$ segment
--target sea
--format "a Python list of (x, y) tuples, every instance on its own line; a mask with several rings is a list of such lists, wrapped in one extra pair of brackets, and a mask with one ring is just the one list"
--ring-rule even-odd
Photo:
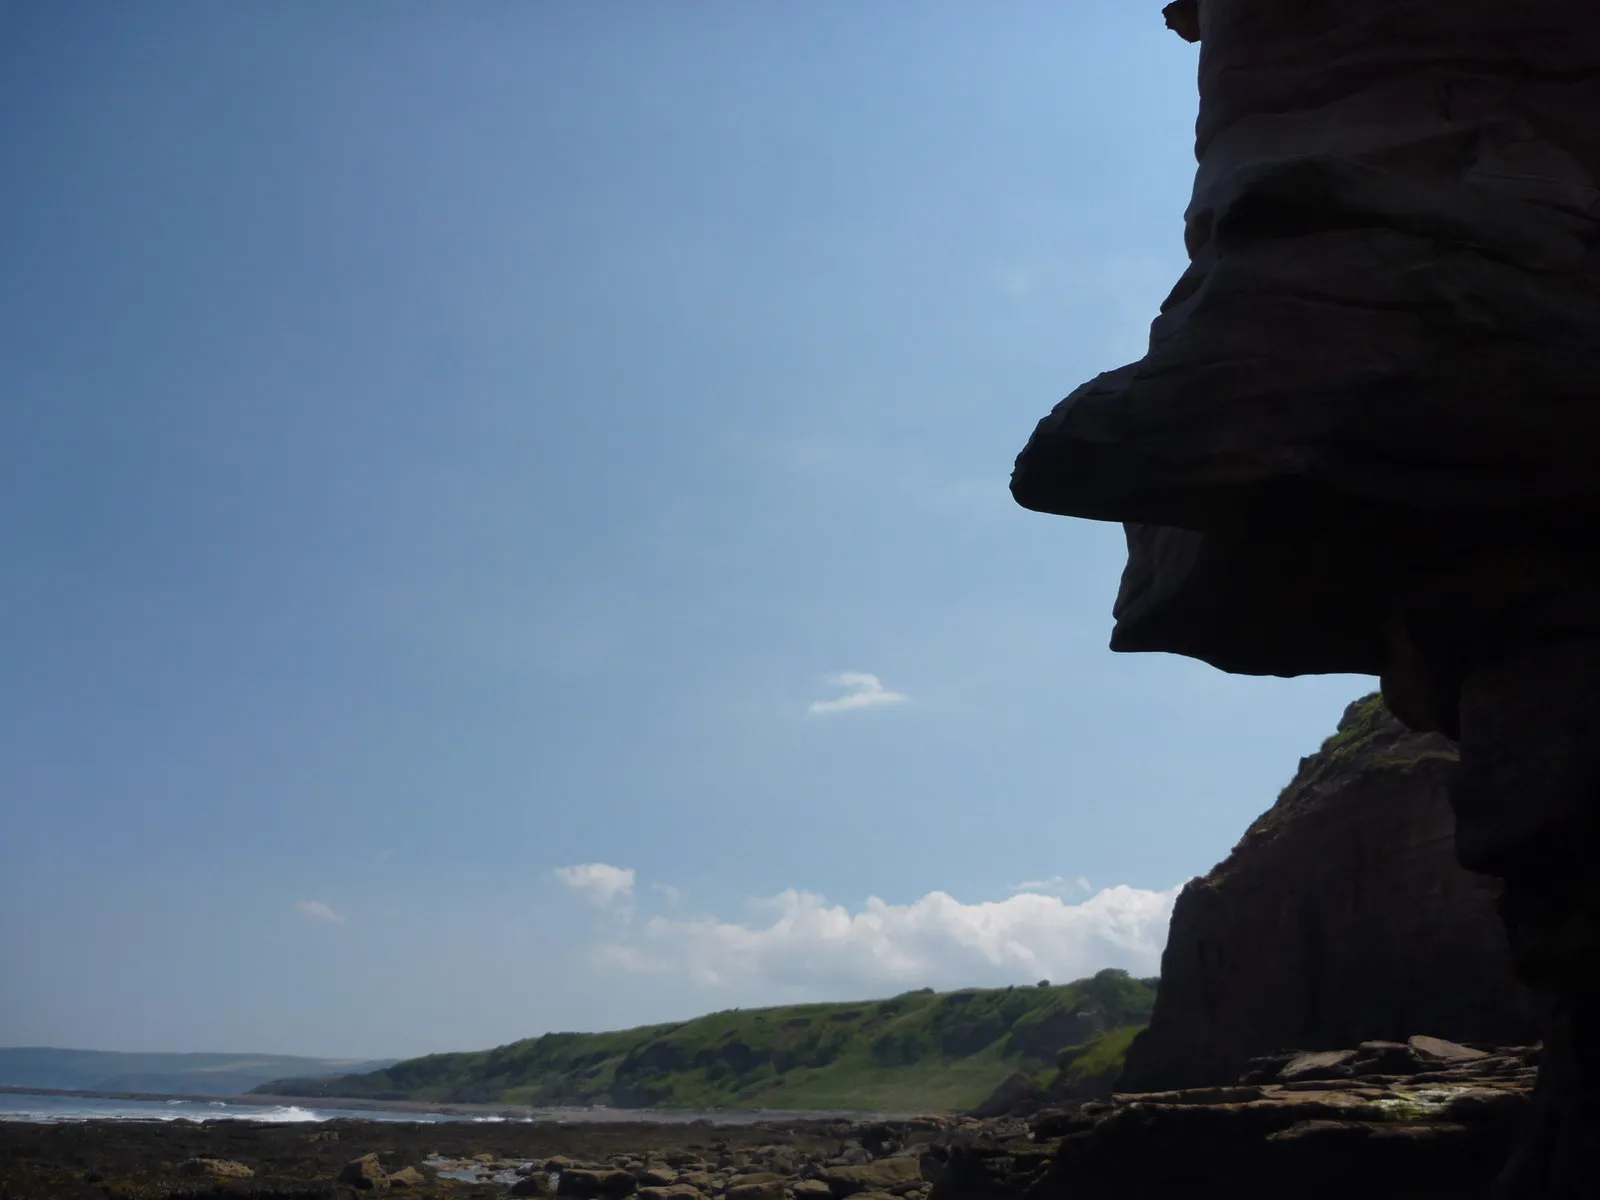
[(868, 1114), (839, 1111), (717, 1110), (709, 1111), (591, 1108), (532, 1109), (516, 1115), (269, 1104), (259, 1105), (202, 1098), (135, 1099), (52, 1093), (0, 1092), (0, 1121), (51, 1123), (97, 1120), (180, 1120), (198, 1121), (243, 1120), (271, 1123), (311, 1123), (342, 1119), (394, 1122), (499, 1124), (504, 1123), (548, 1123), (691, 1122), (697, 1120), (726, 1125), (779, 1120), (857, 1119), (868, 1115), (883, 1119), (891, 1114)]
[(291, 1105), (254, 1105), (201, 1098), (181, 1099), (131, 1099), (31, 1093), (0, 1093), (0, 1121), (51, 1123), (92, 1120), (172, 1120), (209, 1121), (237, 1119), (271, 1123), (310, 1123), (342, 1118), (366, 1120), (433, 1123), (461, 1121), (492, 1123), (525, 1119), (500, 1116), (469, 1116), (458, 1114)]

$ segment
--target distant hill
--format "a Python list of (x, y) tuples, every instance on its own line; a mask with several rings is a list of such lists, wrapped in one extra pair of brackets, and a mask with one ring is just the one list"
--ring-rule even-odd
[(692, 1020), (607, 1033), (552, 1033), (485, 1051), (428, 1055), (364, 1074), (271, 1080), (255, 1090), (262, 1093), (305, 1098), (413, 1099), (437, 1102), (701, 1108), (732, 1107), (898, 1111), (971, 1108), (989, 1096), (1009, 1075), (1054, 1066), (1062, 1049), (1108, 1038), (1107, 1045), (1126, 1046), (1128, 1028), (1144, 1025), (1153, 1006), (1155, 980), (1136, 980), (1118, 969), (1073, 983), (935, 993), (930, 988), (882, 1000), (723, 1011)]
[(216, 1096), (245, 1094), (269, 1079), (289, 1074), (304, 1078), (385, 1067), (396, 1060), (327, 1059), (280, 1055), (177, 1053), (137, 1053), (28, 1047), (0, 1049), (0, 1086), (86, 1091), (137, 1092)]

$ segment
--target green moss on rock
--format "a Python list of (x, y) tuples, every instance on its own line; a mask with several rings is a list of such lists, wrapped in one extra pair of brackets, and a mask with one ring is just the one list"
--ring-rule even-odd
[(1361, 775), (1379, 772), (1408, 774), (1418, 770), (1455, 763), (1457, 755), (1447, 742), (1434, 735), (1418, 735), (1406, 729), (1388, 712), (1380, 692), (1371, 693), (1348, 705), (1334, 734), (1326, 738), (1317, 752), (1301, 760), (1295, 776), (1283, 790), (1274, 805), (1254, 821), (1240, 842), (1241, 846), (1257, 838), (1270, 835), (1284, 819), (1299, 810), (1311, 798), (1333, 784), (1344, 784)]

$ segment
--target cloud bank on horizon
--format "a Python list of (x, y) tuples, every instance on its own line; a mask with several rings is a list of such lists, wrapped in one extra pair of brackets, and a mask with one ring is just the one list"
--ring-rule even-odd
[(828, 683), (846, 689), (844, 695), (831, 699), (814, 701), (808, 707), (808, 712), (814, 714), (831, 713), (891, 705), (908, 701), (908, 695), (887, 690), (877, 675), (855, 671), (842, 671), (829, 676)]
[[(874, 896), (854, 911), (821, 895), (792, 888), (752, 902), (753, 913), (744, 921), (713, 916), (654, 915), (629, 926), (626, 936), (605, 941), (593, 953), (598, 965), (628, 972), (681, 975), (705, 987), (775, 988), (836, 997), (882, 986), (950, 988), (1080, 978), (1106, 967), (1119, 967), (1144, 977), (1157, 972), (1178, 887), (1155, 891), (1118, 884), (1072, 902), (1037, 890), (1019, 891), (1002, 900), (965, 903), (939, 890), (910, 903), (894, 905)], [(609, 867), (610, 877), (635, 877), (631, 868)], [(592, 878), (607, 864), (588, 864)]]

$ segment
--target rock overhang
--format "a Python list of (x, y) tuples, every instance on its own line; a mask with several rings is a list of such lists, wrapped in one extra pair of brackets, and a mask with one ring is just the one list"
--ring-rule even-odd
[[(1600, 28), (1585, 5), (1559, 0), (1532, 13), (1483, 0), (1455, 5), (1442, 25), (1437, 2), (1372, 0), (1337, 6), (1266, 6), (1255, 0), (1168, 4), (1167, 23), (1201, 47), (1196, 183), (1184, 221), (1191, 264), (1152, 323), (1147, 355), (1081, 385), (1040, 422), (1016, 462), (1011, 491), (1024, 508), (1126, 525), (1130, 556), (1114, 612), (1113, 650), (1170, 650), (1251, 675), (1393, 671), (1395, 607), (1467, 552), (1502, 556), (1534, 539), (1571, 549), (1600, 512), (1600, 125), (1572, 115), (1600, 110)], [(1426, 700), (1414, 706), (1420, 722), (1442, 729), (1448, 722)]]

